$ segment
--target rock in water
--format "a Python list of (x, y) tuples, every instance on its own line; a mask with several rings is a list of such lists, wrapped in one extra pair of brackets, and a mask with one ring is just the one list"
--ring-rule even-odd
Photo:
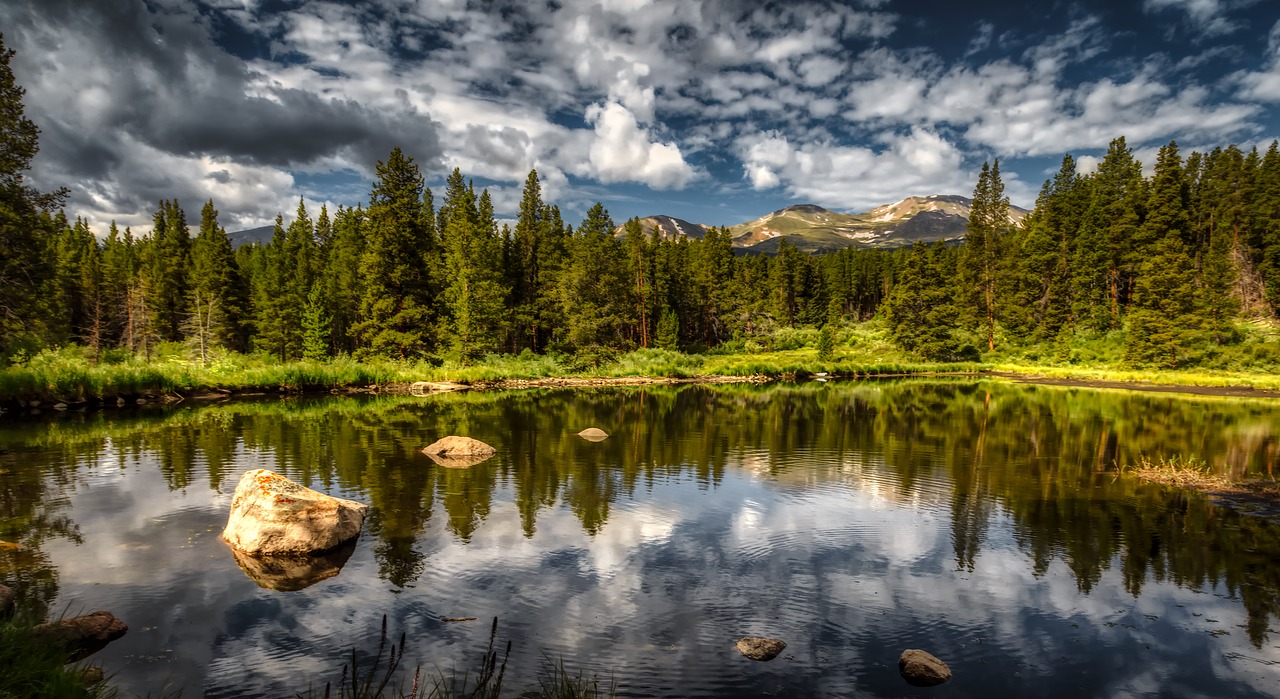
[(919, 649), (908, 649), (903, 652), (899, 660), (899, 670), (904, 679), (913, 686), (924, 687), (939, 685), (951, 679), (952, 674), (946, 663), (929, 653)]
[(271, 471), (259, 469), (247, 472), (242, 476), (234, 495), (228, 522), (222, 537), (236, 549), (252, 556), (291, 555), (311, 555), (328, 551), (357, 537), (369, 506), (360, 503), (332, 497), (305, 487)]
[(64, 619), (39, 625), (33, 629), (33, 635), (45, 642), (60, 648), (69, 654), (71, 660), (80, 660), (102, 649), (109, 643), (125, 635), (128, 629), (126, 624), (109, 612), (97, 611), (88, 615)]
[(744, 637), (736, 642), (737, 649), (747, 658), (758, 661), (769, 661), (778, 655), (787, 645), (782, 640), (759, 637)]
[(424, 448), (422, 452), (430, 457), (439, 465), (451, 468), (465, 468), (481, 462), (491, 457), (496, 453), (496, 449), (489, 445), (473, 438), (456, 436), (447, 436)]
[(601, 429), (593, 427), (584, 430), (578, 433), (578, 436), (589, 441), (596, 442), (602, 441), (608, 438), (609, 435)]
[(422, 450), (424, 454), (451, 457), (488, 457), (496, 453), (496, 449), (485, 443), (469, 437), (453, 436), (447, 436), (433, 443)]
[(4, 585), (0, 584), (0, 616), (8, 616), (11, 612), (15, 602), (16, 594), (12, 589)]

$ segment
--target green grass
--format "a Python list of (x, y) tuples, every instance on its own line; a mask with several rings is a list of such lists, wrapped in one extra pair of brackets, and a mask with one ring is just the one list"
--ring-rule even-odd
[(272, 357), (255, 354), (222, 353), (205, 366), (191, 359), (183, 345), (161, 345), (149, 360), (111, 351), (95, 364), (79, 347), (42, 351), (0, 370), (0, 400), (81, 401), (143, 395), (185, 396), (208, 391), (271, 391), (294, 392), (409, 383), (422, 380), (483, 384), (554, 377), (642, 377), (688, 378), (712, 375), (779, 378), (802, 377), (823, 373), (846, 377), (974, 372), (990, 370), (1055, 379), (1129, 382), (1280, 390), (1280, 325), (1258, 322), (1240, 323), (1234, 343), (1204, 350), (1197, 368), (1159, 371), (1128, 367), (1123, 363), (1123, 334), (1074, 335), (1063, 341), (1012, 347), (1003, 344), (980, 363), (925, 363), (895, 347), (882, 323), (874, 321), (835, 327), (833, 355), (821, 360), (818, 355), (819, 330), (812, 328), (778, 328), (763, 334), (733, 340), (699, 353), (640, 348), (623, 354), (596, 348), (574, 356), (550, 354), (489, 355), (474, 363), (350, 359), (280, 363)]
[(67, 664), (67, 653), (35, 639), (33, 634), (34, 622), (20, 613), (14, 618), (0, 621), (0, 685), (0, 699), (25, 699), (36, 697), (100, 699), (117, 696), (117, 692), (105, 683), (87, 684), (81, 673), (85, 666), (81, 664)]

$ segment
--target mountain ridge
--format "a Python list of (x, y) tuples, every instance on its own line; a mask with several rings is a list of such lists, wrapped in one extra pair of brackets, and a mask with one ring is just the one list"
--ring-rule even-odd
[[(783, 239), (806, 252), (828, 251), (847, 247), (887, 249), (906, 246), (918, 242), (953, 241), (963, 238), (973, 200), (963, 196), (935, 194), (909, 197), (856, 214), (839, 213), (811, 203), (793, 204), (750, 221), (728, 227), (734, 249), (745, 254), (774, 254)], [(645, 234), (657, 234), (670, 239), (682, 237), (701, 238), (711, 226), (693, 223), (665, 215), (656, 215), (639, 219)], [(1010, 221), (1018, 225), (1029, 212), (1019, 207), (1010, 206)], [(624, 227), (618, 226), (614, 232), (621, 235)]]

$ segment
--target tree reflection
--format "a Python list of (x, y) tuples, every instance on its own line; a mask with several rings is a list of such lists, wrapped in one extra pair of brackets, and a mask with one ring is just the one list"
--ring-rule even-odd
[[(589, 537), (605, 531), (619, 504), (669, 478), (715, 489), (731, 469), (744, 469), (793, 489), (820, 486), (864, 487), (872, 477), (885, 496), (906, 501), (940, 491), (950, 510), (950, 532), (956, 567), (971, 571), (980, 566), (990, 527), (997, 517), (1007, 517), (1037, 576), (1059, 560), (1071, 571), (1081, 592), (1088, 594), (1114, 565), (1134, 597), (1150, 579), (1186, 586), (1221, 585), (1248, 609), (1250, 639), (1261, 645), (1280, 608), (1280, 528), (1270, 521), (1223, 510), (1199, 496), (1135, 482), (1119, 470), (1143, 456), (1199, 456), (1233, 477), (1274, 472), (1280, 406), (1267, 402), (1018, 385), (965, 379), (888, 381), (766, 386), (743, 385), (451, 394), (422, 397), (245, 403), (148, 413), (138, 417), (107, 413), (61, 416), (53, 425), (0, 427), (0, 448), (38, 450), (43, 463), (27, 465), (8, 453), (0, 483), (4, 541), (18, 542), (37, 561), (42, 540), (56, 535), (76, 540), (75, 524), (57, 514), (58, 503), (86, 463), (115, 469), (151, 454), (171, 489), (192, 488), (199, 478), (225, 493), (244, 469), (266, 467), (316, 487), (373, 504), (367, 528), (381, 577), (396, 586), (410, 585), (425, 572), (433, 523), (461, 542), (470, 542), (488, 521), (496, 499), (511, 499), (524, 537), (535, 537), (540, 514), (556, 507), (573, 513)], [(467, 469), (442, 469), (417, 450), (449, 433), (473, 436), (498, 447), (497, 457)], [(35, 595), (48, 601), (56, 591), (56, 574), (44, 561), (18, 572), (11, 552), (0, 551), (7, 579), (27, 577)], [(612, 435), (598, 444), (579, 439), (576, 433), (594, 425)]]

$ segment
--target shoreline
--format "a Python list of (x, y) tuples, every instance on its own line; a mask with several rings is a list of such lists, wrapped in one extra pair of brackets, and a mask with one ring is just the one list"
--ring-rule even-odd
[[(0, 397), (0, 413), (25, 412), (33, 409), (78, 410), (86, 407), (117, 408), (155, 404), (206, 403), (320, 394), (343, 395), (373, 394), (416, 395), (461, 391), (488, 391), (566, 388), (631, 387), (704, 384), (709, 385), (745, 383), (755, 384), (814, 379), (848, 381), (880, 378), (951, 377), (993, 378), (1023, 384), (1071, 388), (1104, 389), (1233, 398), (1280, 399), (1280, 389), (1258, 388), (1246, 383), (1252, 375), (1242, 374), (1217, 377), (1201, 375), (1185, 378), (1175, 373), (1156, 374), (1169, 382), (1096, 377), (1108, 369), (1079, 369), (1080, 376), (1048, 376), (1043, 370), (1063, 371), (1052, 367), (993, 368), (958, 365), (951, 371), (945, 364), (918, 370), (900, 366), (885, 371), (869, 366), (866, 371), (840, 371), (838, 365), (831, 371), (816, 371), (827, 367), (815, 362), (811, 370), (790, 365), (775, 373), (710, 373), (681, 376), (642, 375), (608, 376), (556, 375), (551, 376), (417, 381), (397, 380), (375, 383), (219, 386), (213, 385), (179, 389), (145, 389), (84, 399), (65, 399), (48, 390), (41, 398), (25, 399), (14, 396)], [(1259, 373), (1259, 380), (1270, 377)]]

